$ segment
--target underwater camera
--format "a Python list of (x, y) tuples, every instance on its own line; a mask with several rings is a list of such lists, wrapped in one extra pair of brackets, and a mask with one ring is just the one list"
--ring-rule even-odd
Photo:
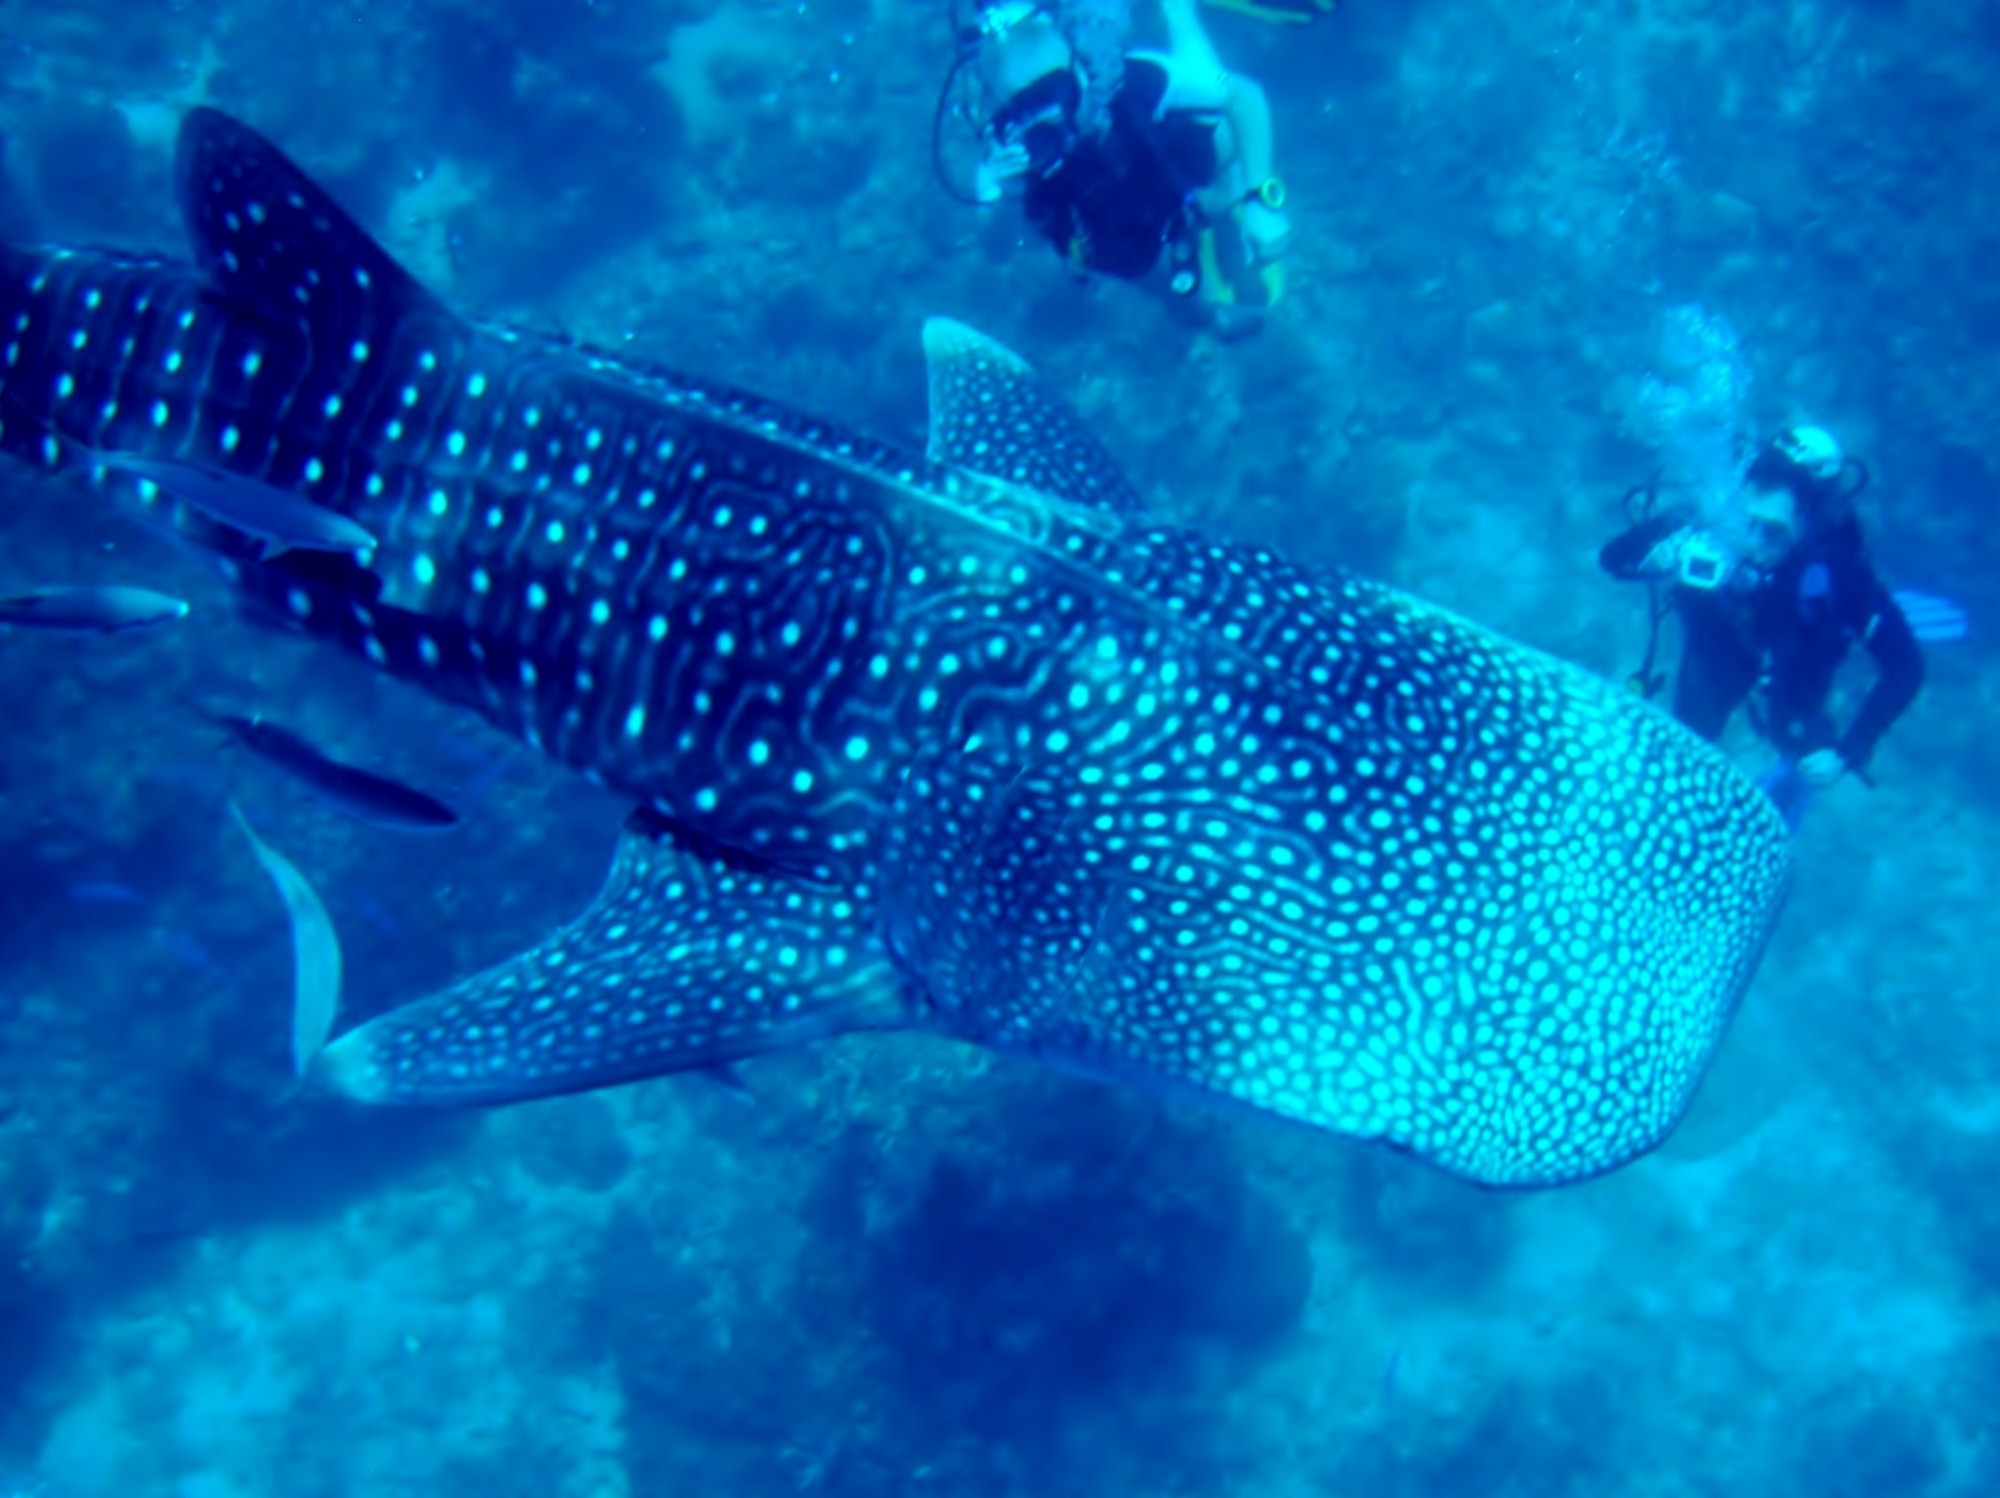
[(1688, 536), (1682, 546), (1678, 560), (1678, 578), (1681, 584), (1694, 590), (1710, 591), (1722, 586), (1734, 569), (1731, 555), (1709, 533), (1696, 531)]

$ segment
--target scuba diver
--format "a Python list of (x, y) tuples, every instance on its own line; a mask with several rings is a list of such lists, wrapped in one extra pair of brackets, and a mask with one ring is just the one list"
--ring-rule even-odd
[[(1271, 114), (1262, 88), (1225, 68), (1197, 16), (1197, 0), (1159, 0), (1170, 42), (1167, 52), (1122, 51), (1122, 16), (1102, 0), (985, 0), (975, 26), (962, 29), (960, 54), (941, 94), (933, 143), (937, 145), (954, 83), (968, 73), (979, 87), (980, 155), (971, 194), (954, 187), (939, 160), (940, 180), (963, 201), (990, 206), (1017, 183), (1027, 220), (1078, 272), (1156, 286), (1224, 336), (1253, 333), (1283, 286), (1277, 262), (1290, 236), (1283, 183), (1273, 174)], [(1291, 0), (1274, 13), (1289, 19), (1331, 8), (1332, 0)]]
[[(1802, 425), (1782, 432), (1751, 459), (1728, 519), (1704, 526), (1685, 513), (1649, 514), (1601, 548), (1600, 563), (1613, 577), (1667, 586), (1667, 603), (1655, 602), (1653, 639), (1633, 686), (1650, 696), (1660, 684), (1652, 669), (1659, 619), (1670, 606), (1683, 621), (1683, 648), (1671, 705), (1677, 719), (1709, 740), (1718, 739), (1734, 709), (1749, 701), (1753, 726), (1781, 755), (1780, 765), (1763, 783), (1794, 826), (1809, 794), (1851, 773), (1864, 780), (1875, 745), (1915, 698), (1925, 678), (1924, 657), (1901, 602), (1884, 587), (1870, 564), (1853, 503), (1868, 480), (1866, 467), (1843, 455), (1836, 441), (1822, 429)], [(1871, 689), (1845, 730), (1837, 730), (1825, 709), (1837, 670), (1857, 643), (1872, 656), (1877, 674)]]

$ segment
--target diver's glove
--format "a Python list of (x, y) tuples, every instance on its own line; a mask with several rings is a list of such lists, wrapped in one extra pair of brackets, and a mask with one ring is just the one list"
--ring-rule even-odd
[(1797, 763), (1798, 773), (1805, 783), (1815, 789), (1826, 789), (1847, 774), (1850, 767), (1838, 750), (1830, 747), (1816, 750), (1803, 756)]
[(981, 159), (975, 172), (974, 195), (980, 204), (995, 204), (1002, 198), (1006, 183), (1025, 175), (1030, 170), (1031, 160), (1026, 146), (1018, 143), (991, 148)]

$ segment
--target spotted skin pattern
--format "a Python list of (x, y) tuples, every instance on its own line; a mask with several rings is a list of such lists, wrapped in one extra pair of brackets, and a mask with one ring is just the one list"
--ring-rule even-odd
[(934, 317), (924, 327), (931, 419), (927, 452), (932, 459), (1088, 506), (1106, 507), (1126, 515), (1142, 515), (1145, 505), (1097, 439), (1042, 383), (1023, 359), (998, 343), (955, 321)]
[(369, 1103), (478, 1104), (608, 1085), (863, 1028), (922, 1027), (1088, 1074), (1207, 1096), (1404, 1149), (1465, 1178), (1503, 1186), (1557, 1185), (1612, 1168), (1660, 1142), (1687, 1106), (1761, 955), (1790, 877), (1786, 830), (1763, 797), (1712, 750), (1630, 695), (1413, 598), (1150, 522), (1101, 449), (1015, 355), (953, 323), (930, 324), (934, 457), (918, 459), (736, 391), (461, 320), (433, 301), (282, 155), (234, 121), (200, 110), (184, 126), (178, 170), (196, 266), (51, 252), (0, 251), (0, 449), (116, 486), (118, 471), (73, 456), (89, 449), (198, 463), (311, 497), (378, 539), (366, 555), (260, 554), (157, 492), (150, 499), (220, 552), (257, 607), (483, 715), (635, 801), (607, 889), (578, 922), (526, 954), (346, 1032), (313, 1062), (321, 1083)]
[[(574, 1089), (579, 1055), (587, 1052), (590, 1086), (604, 1086), (684, 1068), (713, 1068), (732, 1058), (814, 1041), (841, 1030), (901, 1025), (912, 1001), (858, 904), (844, 891), (781, 875), (743, 860), (702, 855), (671, 825), (643, 809), (628, 821), (610, 879), (587, 913), (559, 937), (432, 998), (397, 1011), (392, 1045), (335, 1044), (319, 1054), (314, 1077), (334, 1090), (370, 1101), (397, 1101), (383, 1071), (397, 1047), (420, 1045), (435, 1086), (449, 1073), (454, 1096), (475, 1100)], [(385, 1036), (365, 1026), (351, 1034)]]

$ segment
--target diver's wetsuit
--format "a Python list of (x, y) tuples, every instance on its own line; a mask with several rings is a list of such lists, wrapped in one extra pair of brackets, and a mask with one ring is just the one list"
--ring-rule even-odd
[[(1851, 519), (1802, 541), (1753, 586), (1701, 590), (1675, 584), (1671, 593), (1684, 630), (1683, 651), (1674, 689), (1673, 712), (1680, 721), (1710, 740), (1718, 738), (1731, 712), (1762, 686), (1753, 714), (1760, 732), (1782, 752), (1796, 757), (1830, 746), (1854, 769), (1864, 769), (1879, 739), (1915, 698), (1924, 680), (1924, 660), (1909, 623), (1866, 559), (1860, 527)], [(1604, 545), (1599, 560), (1606, 571), (1624, 580), (1647, 580), (1643, 564), (1656, 545), (1682, 526), (1679, 518), (1663, 514), (1636, 525)], [(1877, 666), (1877, 679), (1845, 733), (1836, 733), (1824, 708), (1837, 671), (1852, 645), (1864, 644)]]
[(1073, 140), (1051, 171), (1028, 178), (1023, 205), (1029, 222), (1071, 261), (1086, 271), (1136, 281), (1152, 271), (1169, 245), (1186, 240), (1193, 221), (1192, 195), (1213, 182), (1220, 168), (1213, 121), (1178, 111), (1160, 115), (1169, 77), (1162, 64), (1139, 56), (1126, 59), (1121, 85), (1109, 104), (1109, 125), (1101, 132)]

